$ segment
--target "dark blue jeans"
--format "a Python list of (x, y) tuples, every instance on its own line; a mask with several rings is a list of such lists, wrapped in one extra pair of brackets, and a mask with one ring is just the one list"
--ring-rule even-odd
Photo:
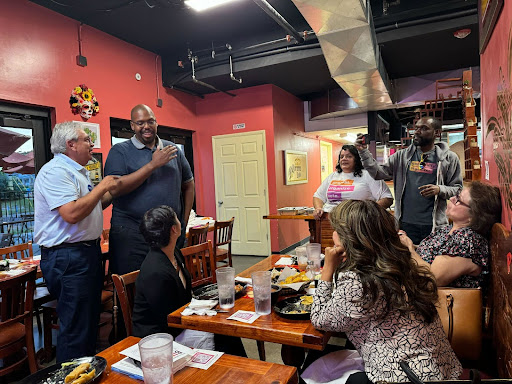
[(400, 228), (406, 232), (408, 237), (412, 240), (413, 244), (417, 245), (432, 232), (432, 225), (424, 225), (412, 223), (400, 222)]
[(57, 341), (57, 363), (78, 357), (95, 355), (95, 351), (99, 318), (101, 307), (101, 294), (104, 273), (102, 265), (100, 245), (91, 245), (79, 244), (73, 246), (58, 248), (42, 248), (40, 266), (50, 292), (58, 301), (57, 310), (60, 326)]

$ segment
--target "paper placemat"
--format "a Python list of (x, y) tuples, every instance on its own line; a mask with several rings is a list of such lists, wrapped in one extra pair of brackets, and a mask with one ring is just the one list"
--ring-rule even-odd
[(249, 324), (253, 323), (256, 319), (260, 317), (260, 315), (250, 311), (239, 310), (226, 319), (230, 320), (234, 320)]

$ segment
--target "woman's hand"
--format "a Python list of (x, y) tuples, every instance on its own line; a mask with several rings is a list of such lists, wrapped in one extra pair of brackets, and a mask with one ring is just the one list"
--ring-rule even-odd
[(414, 250), (414, 245), (412, 241), (407, 235), (405, 231), (401, 230), (397, 232), (398, 233), (400, 240), (404, 246), (406, 246), (410, 251)]
[(322, 272), (321, 279), (328, 282), (331, 282), (335, 271), (340, 264), (340, 263), (345, 261), (347, 257), (344, 247), (338, 245), (333, 247), (325, 247), (325, 253), (324, 266)]
[(322, 208), (315, 208), (313, 215), (314, 219), (319, 220), (320, 220), (324, 212)]

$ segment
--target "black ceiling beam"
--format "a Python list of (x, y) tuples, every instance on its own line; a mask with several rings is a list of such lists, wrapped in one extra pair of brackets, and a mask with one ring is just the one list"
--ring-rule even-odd
[(256, 4), (279, 25), (292, 36), (293, 36), (297, 43), (300, 44), (304, 43), (305, 39), (303, 35), (302, 35), (290, 25), (288, 21), (270, 4), (265, 0), (252, 0)]

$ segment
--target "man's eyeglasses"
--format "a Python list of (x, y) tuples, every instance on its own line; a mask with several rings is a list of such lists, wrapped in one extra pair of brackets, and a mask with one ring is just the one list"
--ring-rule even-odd
[(139, 127), (144, 127), (147, 123), (150, 126), (155, 126), (157, 122), (156, 121), (155, 119), (148, 119), (150, 120), (142, 121), (130, 121)]
[(461, 190), (458, 190), (458, 191), (455, 196), (455, 203), (454, 205), (460, 204), (461, 205), (470, 208), (470, 206), (462, 201), (461, 200), (460, 198)]

